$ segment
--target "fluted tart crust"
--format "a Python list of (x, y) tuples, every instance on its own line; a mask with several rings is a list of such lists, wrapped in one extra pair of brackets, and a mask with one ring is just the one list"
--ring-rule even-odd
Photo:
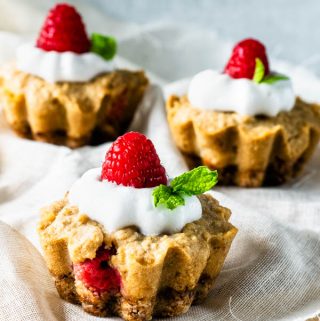
[[(154, 316), (174, 316), (186, 312), (192, 304), (200, 302), (206, 297), (222, 267), (231, 244), (238, 230), (228, 222), (231, 213), (229, 209), (220, 206), (218, 202), (209, 195), (199, 195), (203, 210), (202, 218), (186, 225), (181, 232), (170, 235), (144, 236), (134, 227), (130, 227), (108, 234), (100, 224), (92, 220), (86, 215), (79, 212), (78, 208), (69, 204), (67, 198), (48, 207), (43, 210), (40, 224), (38, 228), (46, 262), (55, 282), (58, 292), (63, 299), (74, 303), (81, 304), (84, 310), (94, 315), (101, 316), (117, 315), (128, 321), (140, 321), (149, 320)], [(121, 287), (119, 291), (114, 293), (97, 293), (84, 285), (74, 272), (73, 266), (88, 259), (93, 259), (100, 247), (114, 248), (109, 264), (118, 271), (121, 277)]]
[(126, 131), (143, 96), (148, 84), (148, 80), (142, 71), (135, 72), (124, 70), (117, 70), (99, 75), (90, 81), (86, 82), (66, 82), (50, 83), (36, 76), (17, 70), (14, 64), (3, 67), (0, 71), (0, 103), (3, 108), (6, 120), (14, 131), (20, 136), (36, 140), (72, 147), (77, 147), (89, 144), (95, 144), (114, 139)]
[(244, 116), (231, 112), (218, 112), (194, 108), (185, 96), (180, 97), (170, 96), (167, 102), (167, 117), (173, 138), (177, 146), (186, 158), (191, 168), (201, 163), (219, 171), (219, 183), (226, 185), (230, 184), (247, 187), (258, 187), (264, 185), (276, 185), (281, 184), (300, 174), (305, 164), (313, 154), (320, 137), (320, 105), (309, 104), (297, 98), (293, 109), (289, 112), (281, 112), (276, 117), (256, 116)]

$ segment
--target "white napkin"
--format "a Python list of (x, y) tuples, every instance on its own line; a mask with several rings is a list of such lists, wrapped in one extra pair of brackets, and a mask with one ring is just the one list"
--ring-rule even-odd
[[(231, 208), (233, 212), (232, 221), (240, 230), (235, 240), (222, 273), (206, 304), (191, 309), (181, 320), (191, 320), (196, 319), (209, 320), (294, 320), (316, 314), (320, 298), (320, 283), (316, 281), (320, 276), (319, 240), (320, 218), (319, 208), (320, 183), (320, 158), (318, 153), (306, 171), (304, 178), (280, 188), (249, 189), (231, 188), (216, 188), (213, 194), (223, 205)], [(35, 232), (39, 208), (57, 199), (61, 198), (75, 180), (87, 169), (100, 165), (108, 144), (97, 147), (86, 147), (76, 150), (21, 139), (14, 136), (3, 122), (1, 123), (0, 140), (0, 218), (21, 232), (39, 249), (38, 239)], [(83, 313), (80, 308), (59, 300), (43, 261), (36, 250), (27, 240), (4, 224), (0, 224), (0, 254), (1, 258), (0, 283), (1, 290), (0, 315), (6, 315), (5, 320), (23, 320), (26, 313), (30, 313), (30, 320), (48, 320), (49, 316), (53, 320), (92, 320), (96, 319)], [(176, 175), (186, 168), (171, 140), (165, 118), (163, 100), (159, 88), (153, 86), (147, 93), (133, 122), (132, 129), (143, 130), (154, 142), (161, 158), (170, 175)]]
[[(213, 194), (223, 205), (232, 209), (232, 223), (240, 229), (233, 244), (223, 270), (207, 300), (203, 305), (191, 308), (189, 312), (179, 318), (169, 319), (183, 321), (200, 320), (283, 321), (304, 320), (320, 312), (320, 257), (319, 252), (320, 236), (320, 151), (319, 148), (301, 178), (289, 184), (274, 188), (245, 189), (232, 187), (215, 188)], [(89, 168), (100, 165), (109, 144), (93, 147), (86, 147), (75, 150), (21, 139), (14, 136), (1, 117), (0, 122), (0, 221), (0, 295), (0, 320), (13, 321), (40, 321), (63, 320), (67, 321), (102, 320), (84, 313), (80, 307), (65, 302), (59, 298), (39, 251), (38, 238), (35, 231), (40, 208), (63, 196), (77, 178)], [(163, 83), (167, 80), (189, 76), (205, 67), (221, 68), (230, 44), (222, 41), (216, 35), (196, 32), (184, 33), (181, 27), (166, 26), (129, 28), (122, 24), (120, 47), (124, 57), (132, 57), (132, 62), (119, 58), (120, 66), (133, 66), (137, 63), (152, 70), (149, 75), (156, 82)], [(181, 173), (187, 167), (172, 142), (166, 121), (162, 94), (158, 86), (152, 86), (147, 93), (131, 126), (131, 130), (141, 130), (152, 139), (165, 167), (171, 176)], [(274, 68), (292, 77), (297, 94), (310, 101), (320, 101), (320, 81), (302, 66), (294, 67), (287, 63), (273, 61)], [(12, 57), (12, 51), (19, 42), (19, 38), (8, 33), (0, 35), (0, 62)], [(165, 94), (185, 92), (189, 80), (183, 80), (164, 87)], [(32, 13), (39, 19), (37, 9)], [(141, 47), (145, 58), (141, 59)]]

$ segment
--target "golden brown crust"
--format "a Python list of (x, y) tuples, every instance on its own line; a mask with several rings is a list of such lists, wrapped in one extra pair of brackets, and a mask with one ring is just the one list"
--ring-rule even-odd
[[(90, 313), (99, 316), (118, 315), (129, 321), (138, 321), (149, 320), (153, 316), (169, 316), (178, 315), (187, 311), (191, 304), (202, 301), (212, 287), (221, 269), (234, 237), (238, 230), (228, 222), (230, 215), (230, 210), (219, 205), (217, 201), (207, 194), (199, 196), (203, 210), (202, 218), (197, 221), (187, 224), (180, 233), (169, 235), (145, 236), (139, 233), (136, 228), (132, 227), (119, 230), (111, 234), (106, 233), (101, 225), (79, 212), (77, 207), (73, 207), (68, 204), (67, 198), (43, 210), (38, 229), (46, 261), (50, 271), (55, 280), (58, 291), (61, 297), (71, 302), (80, 302), (85, 310)], [(121, 276), (122, 284), (121, 291), (117, 293), (106, 293), (98, 294), (85, 287), (81, 280), (74, 279), (72, 264), (81, 262), (88, 258), (95, 258), (97, 249), (103, 246), (116, 248), (116, 252), (110, 259), (111, 266), (117, 269)]]
[(253, 117), (240, 115), (236, 113), (211, 111), (198, 109), (191, 106), (187, 97), (171, 96), (167, 102), (167, 117), (173, 138), (177, 146), (186, 157), (191, 168), (201, 163), (218, 170), (220, 175), (220, 184), (233, 184), (248, 187), (256, 187), (264, 185), (275, 185), (283, 183), (294, 177), (300, 173), (304, 165), (311, 156), (320, 138), (320, 105), (308, 104), (297, 98), (294, 108), (289, 112), (281, 112), (275, 117), (265, 117), (261, 116)]
[(134, 72), (123, 70), (118, 70), (100, 75), (90, 81), (82, 83), (68, 82), (62, 82), (51, 84), (40, 78), (17, 70), (14, 65), (9, 65), (2, 68), (0, 72), (0, 80), (2, 84), (0, 94), (0, 102), (3, 107), (6, 119), (14, 131), (20, 136), (33, 139), (71, 147), (77, 147), (87, 144), (94, 144), (114, 139), (127, 129), (133, 117), (135, 111), (144, 94), (148, 81), (143, 72)]

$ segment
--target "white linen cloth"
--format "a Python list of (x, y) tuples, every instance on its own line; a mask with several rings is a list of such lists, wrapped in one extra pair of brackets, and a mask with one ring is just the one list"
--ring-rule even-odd
[[(201, 320), (282, 321), (305, 320), (320, 313), (320, 148), (307, 167), (302, 177), (281, 187), (249, 189), (230, 187), (214, 187), (213, 195), (233, 212), (231, 221), (239, 230), (221, 274), (213, 290), (204, 304), (192, 308), (184, 316), (169, 319), (182, 321)], [(0, 320), (7, 321), (85, 321), (102, 320), (82, 312), (80, 307), (67, 303), (59, 298), (41, 255), (38, 239), (35, 231), (40, 208), (62, 197), (74, 181), (88, 169), (101, 164), (109, 144), (93, 147), (85, 147), (75, 150), (17, 138), (8, 127), (1, 116), (0, 125)], [(194, 31), (186, 34), (181, 28), (162, 26), (141, 29), (137, 27), (128, 34), (122, 25), (120, 39), (120, 53), (127, 57), (131, 53), (134, 61), (154, 72), (149, 74), (153, 82), (163, 85), (168, 80), (192, 74), (206, 67), (221, 68), (231, 44), (222, 41), (213, 34), (198, 33)], [(166, 121), (162, 93), (159, 87), (153, 85), (148, 91), (131, 126), (131, 130), (140, 130), (153, 140), (162, 162), (171, 176), (177, 175), (186, 169), (184, 162), (172, 142)], [(294, 67), (287, 63), (272, 62), (276, 69), (292, 76), (297, 94), (310, 101), (320, 101), (320, 81), (303, 67)], [(4, 62), (13, 57), (13, 51), (21, 39), (15, 35), (0, 33), (0, 61)], [(184, 80), (163, 87), (166, 94), (185, 92), (188, 81)], [(119, 57), (118, 66), (133, 66), (135, 65)], [(145, 60), (137, 61), (143, 47)], [(106, 318), (113, 321), (118, 318)]]

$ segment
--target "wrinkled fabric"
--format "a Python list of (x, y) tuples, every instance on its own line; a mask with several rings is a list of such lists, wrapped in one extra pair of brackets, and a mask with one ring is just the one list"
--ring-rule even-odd
[[(248, 189), (232, 187), (216, 187), (212, 193), (222, 205), (232, 209), (231, 221), (239, 230), (218, 280), (205, 303), (191, 308), (189, 312), (178, 318), (169, 319), (182, 321), (201, 320), (282, 321), (305, 320), (320, 313), (320, 148), (316, 153), (305, 170), (303, 176), (281, 187)], [(110, 143), (94, 147), (85, 147), (74, 150), (64, 147), (51, 145), (18, 138), (10, 131), (1, 114), (0, 124), (0, 320), (13, 321), (25, 320), (40, 321), (79, 321), (102, 320), (82, 312), (81, 307), (65, 302), (59, 298), (42, 256), (36, 229), (40, 208), (62, 197), (76, 179), (90, 168), (100, 166)], [(120, 48), (127, 59), (130, 52), (134, 58), (144, 48), (145, 61), (141, 63), (141, 68), (151, 67), (147, 71), (153, 82), (162, 85), (149, 88), (130, 128), (145, 133), (154, 143), (164, 166), (170, 176), (175, 176), (186, 170), (184, 161), (172, 142), (166, 120), (162, 88), (166, 96), (172, 93), (181, 94), (187, 91), (188, 79), (169, 84), (166, 79), (177, 79), (201, 70), (205, 61), (208, 67), (221, 68), (230, 45), (214, 35), (196, 32), (184, 33), (180, 27), (166, 26), (130, 28), (117, 22), (116, 26), (121, 25)], [(285, 62), (272, 61), (273, 68), (291, 76), (297, 93), (308, 101), (320, 101), (320, 81), (309, 71), (301, 67), (295, 67)], [(17, 35), (0, 33), (0, 63), (12, 59), (14, 50), (21, 39)], [(121, 67), (137, 67), (133, 63), (120, 56), (117, 63)], [(162, 68), (161, 78), (156, 75), (158, 68)], [(35, 11), (34, 15), (38, 18), (39, 13)], [(158, 66), (152, 69), (152, 63)]]

